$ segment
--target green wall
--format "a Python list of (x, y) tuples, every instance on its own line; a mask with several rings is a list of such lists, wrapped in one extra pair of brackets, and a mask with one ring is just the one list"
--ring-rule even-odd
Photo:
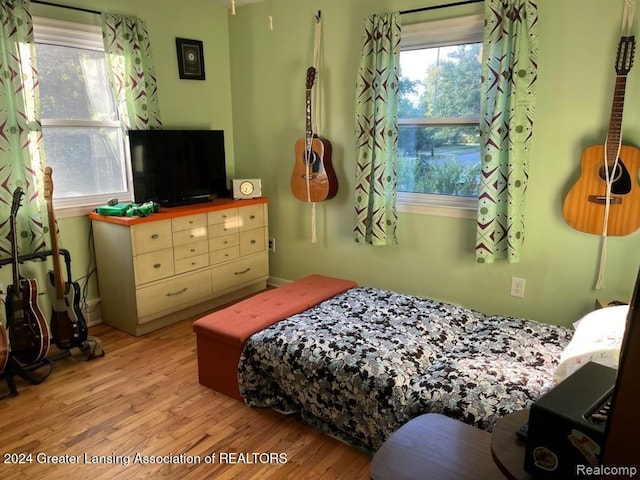
[[(605, 290), (594, 291), (600, 244), (599, 237), (573, 231), (561, 218), (563, 198), (580, 173), (580, 154), (587, 145), (604, 142), (610, 111), (614, 77), (613, 63), (618, 40), (623, 2), (604, 0), (538, 0), (540, 45), (537, 112), (527, 207), (527, 234), (523, 262), (480, 265), (474, 262), (475, 223), (471, 220), (401, 213), (398, 247), (374, 247), (355, 244), (352, 239), (354, 168), (354, 92), (363, 17), (376, 12), (415, 8), (437, 3), (432, 0), (318, 0), (312, 3), (295, 0), (269, 0), (238, 8), (235, 16), (211, 0), (86, 0), (74, 3), (85, 8), (134, 14), (147, 20), (157, 69), (162, 117), (166, 127), (222, 128), (226, 131), (229, 176), (262, 178), (264, 195), (270, 198), (270, 235), (276, 238), (277, 252), (270, 254), (271, 276), (290, 281), (314, 272), (351, 278), (362, 284), (387, 288), (463, 304), (485, 312), (522, 316), (553, 323), (569, 324), (591, 309), (595, 297), (628, 299), (640, 260), (639, 233), (610, 239)], [(322, 60), (319, 82), (321, 92), (322, 132), (333, 144), (333, 162), (340, 183), (337, 198), (317, 205), (318, 243), (311, 243), (311, 206), (294, 199), (289, 187), (295, 141), (304, 135), (304, 87), (306, 70), (312, 60), (314, 15), (321, 9), (323, 19)], [(203, 39), (207, 81), (178, 80), (174, 37)], [(85, 217), (60, 220), (62, 246), (72, 251), (75, 277), (83, 276), (90, 259), (87, 246), (89, 226)], [(640, 71), (631, 70), (628, 81), (623, 136), (626, 143), (640, 146)], [(483, 7), (476, 5), (402, 17), (405, 22), (477, 12)], [(508, 296), (511, 276), (527, 279), (525, 299)], [(100, 295), (92, 281), (89, 298)], [(268, 16), (273, 18), (273, 32), (268, 29)]]
[[(159, 90), (162, 119), (165, 127), (225, 129), (228, 174), (232, 177), (234, 169), (234, 153), (229, 64), (228, 21), (227, 9), (209, 0), (183, 0), (179, 2), (172, 0), (84, 0), (80, 1), (52, 0), (56, 3), (74, 6), (86, 9), (135, 15), (145, 20), (151, 39)], [(89, 248), (90, 223), (86, 217), (61, 218), (59, 213), (60, 246), (71, 251), (74, 280), (83, 277), (91, 267), (95, 267)], [(206, 81), (179, 80), (175, 41), (176, 37), (203, 40), (205, 59)], [(50, 7), (33, 3), (31, 12), (35, 15), (45, 15), (63, 19), (94, 23), (99, 22), (98, 16), (67, 9)], [(38, 279), (41, 292), (45, 290), (44, 271), (52, 266), (28, 264), (24, 268), (24, 274)], [(88, 299), (96, 299), (99, 295), (97, 281), (94, 274), (89, 284)], [(9, 268), (3, 268), (0, 272), (0, 283), (10, 283), (11, 273)], [(46, 297), (40, 297), (42, 308), (48, 310)], [(63, 173), (54, 171), (54, 178)], [(117, 245), (113, 253), (117, 256)]]
[[(570, 324), (592, 308), (595, 296), (628, 299), (640, 260), (637, 234), (609, 239), (606, 290), (594, 291), (601, 238), (572, 230), (562, 219), (561, 208), (566, 193), (579, 174), (581, 152), (587, 145), (604, 142), (609, 117), (615, 73), (613, 65), (620, 30), (622, 2), (602, 0), (538, 0), (540, 46), (537, 109), (526, 218), (527, 236), (522, 263), (481, 265), (474, 262), (475, 221), (401, 213), (398, 247), (374, 247), (355, 244), (352, 239), (354, 168), (354, 93), (363, 17), (376, 12), (416, 8), (441, 2), (425, 0), (406, 1), (384, 0), (323, 0), (310, 3), (293, 0), (274, 0), (243, 7), (229, 20), (236, 165), (236, 175), (262, 177), (264, 194), (270, 198), (270, 235), (276, 238), (277, 251), (271, 255), (271, 275), (290, 280), (315, 272), (347, 277), (367, 285), (389, 288), (463, 304), (486, 312), (523, 316), (546, 322)], [(323, 17), (322, 56), (319, 83), (321, 92), (322, 134), (333, 143), (333, 163), (339, 178), (338, 197), (317, 206), (318, 243), (310, 242), (311, 206), (296, 200), (290, 192), (289, 179), (294, 162), (293, 147), (296, 139), (304, 136), (304, 89), (306, 69), (312, 62), (314, 16), (320, 9)], [(632, 70), (628, 80), (624, 129), (625, 143), (640, 145), (640, 110), (634, 107), (640, 99), (640, 72)], [(438, 18), (483, 10), (481, 4), (420, 14), (422, 18)], [(511, 276), (526, 278), (525, 299), (509, 296)], [(405, 15), (403, 21), (416, 22), (418, 15)], [(268, 30), (268, 16), (273, 18), (274, 31)]]

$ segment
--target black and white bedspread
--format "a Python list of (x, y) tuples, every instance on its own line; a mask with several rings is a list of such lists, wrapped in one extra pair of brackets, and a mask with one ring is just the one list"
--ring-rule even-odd
[(423, 413), (438, 412), (489, 431), (497, 419), (505, 414), (527, 407), (552, 384), (552, 376), (563, 349), (570, 341), (571, 333), (569, 329), (516, 318), (486, 315), (458, 306), (373, 288), (357, 286), (302, 313), (291, 317), (253, 335), (246, 344), (239, 366), (240, 391), (248, 405), (259, 407), (270, 407), (284, 411), (299, 411), (305, 420), (316, 427), (368, 452), (374, 452), (390, 434), (410, 419)]

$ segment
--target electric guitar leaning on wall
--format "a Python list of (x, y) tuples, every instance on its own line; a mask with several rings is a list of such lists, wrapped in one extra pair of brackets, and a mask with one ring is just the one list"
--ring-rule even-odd
[(583, 232), (601, 235), (618, 236), (628, 235), (640, 227), (640, 188), (638, 184), (638, 174), (640, 167), (640, 152), (638, 148), (621, 144), (622, 119), (627, 75), (632, 66), (635, 49), (635, 40), (633, 36), (622, 36), (619, 43), (615, 67), (616, 71), (615, 86), (609, 128), (605, 144), (589, 146), (584, 150), (581, 160), (581, 175), (568, 193), (563, 206), (563, 215), (567, 223), (575, 229)]
[(88, 339), (88, 330), (86, 322), (80, 307), (80, 288), (78, 283), (70, 280), (64, 281), (60, 262), (60, 251), (58, 243), (56, 223), (53, 205), (53, 184), (51, 167), (46, 167), (44, 178), (44, 194), (47, 206), (53, 265), (53, 271), (48, 271), (48, 293), (52, 308), (51, 323), (52, 340), (59, 349), (68, 349), (81, 346)]
[(306, 76), (306, 129), (305, 138), (299, 139), (295, 145), (295, 163), (291, 178), (291, 189), (295, 197), (301, 201), (315, 203), (333, 198), (337, 192), (337, 178), (331, 163), (331, 156), (332, 150), (331, 143), (327, 140), (319, 137), (313, 133), (312, 122), (312, 104), (311, 93), (316, 74), (316, 67), (309, 67)]
[(12, 356), (19, 362), (26, 365), (35, 364), (44, 358), (49, 351), (50, 341), (49, 327), (37, 303), (37, 282), (33, 279), (22, 278), (19, 273), (19, 264), (16, 220), (22, 197), (24, 194), (20, 186), (14, 190), (10, 216), (11, 230), (13, 283), (7, 289), (7, 296), (5, 300), (7, 327)]

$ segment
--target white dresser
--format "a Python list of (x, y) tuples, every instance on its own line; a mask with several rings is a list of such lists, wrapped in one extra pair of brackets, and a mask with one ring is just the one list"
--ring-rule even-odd
[(90, 213), (94, 237), (102, 317), (104, 322), (133, 335), (141, 335), (264, 289), (269, 274), (268, 261), (268, 200), (261, 198), (250, 200), (219, 199), (209, 203), (182, 207), (166, 208), (148, 217), (114, 217)]

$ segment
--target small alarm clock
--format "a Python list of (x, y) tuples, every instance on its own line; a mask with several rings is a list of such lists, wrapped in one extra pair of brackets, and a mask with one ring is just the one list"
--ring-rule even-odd
[(261, 179), (232, 179), (233, 193), (233, 199), (247, 199), (256, 198), (261, 196)]

